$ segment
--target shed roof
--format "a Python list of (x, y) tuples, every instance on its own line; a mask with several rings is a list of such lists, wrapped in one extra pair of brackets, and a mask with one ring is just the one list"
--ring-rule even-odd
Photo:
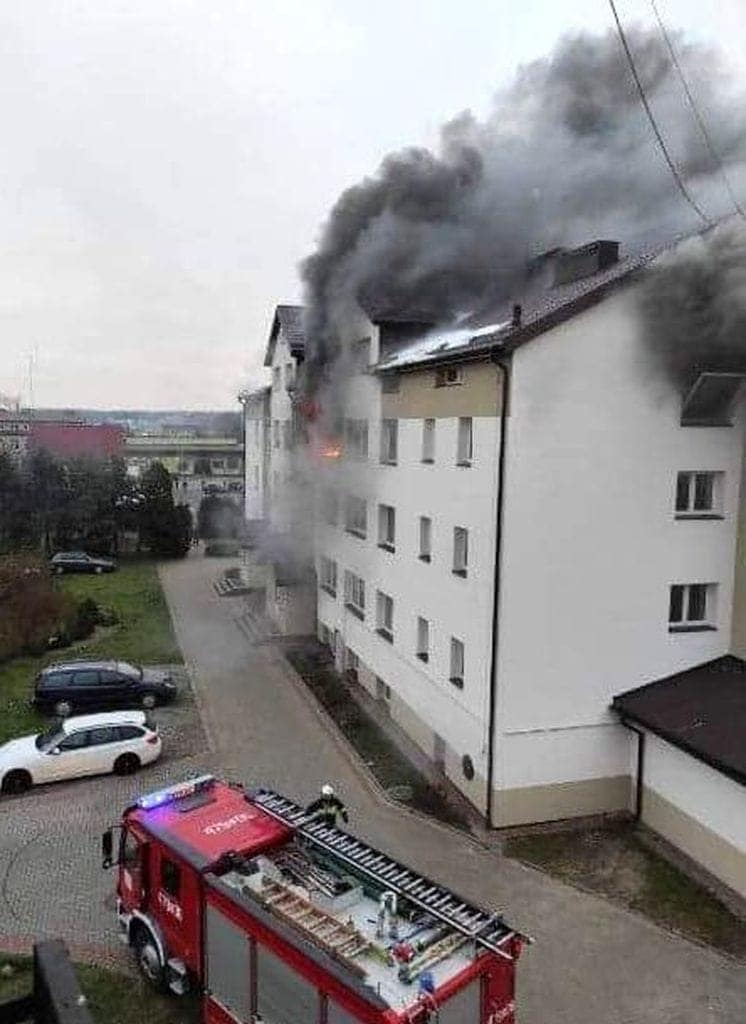
[(280, 330), (282, 331), (293, 355), (303, 355), (305, 351), (305, 331), (303, 321), (304, 307), (298, 305), (280, 304), (276, 306), (270, 332), (264, 362), (264, 366), (270, 366), (273, 360), (276, 343)]
[(638, 724), (740, 783), (746, 784), (746, 662), (730, 654), (618, 695), (613, 699), (612, 706), (623, 718)]

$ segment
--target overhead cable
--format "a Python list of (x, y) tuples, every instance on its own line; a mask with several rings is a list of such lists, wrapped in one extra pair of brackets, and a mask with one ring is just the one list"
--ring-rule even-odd
[(622, 45), (643, 106), (652, 128), (661, 151), (681, 194), (706, 226), (712, 226), (712, 221), (698, 204), (686, 186), (672, 159), (648, 101), (642, 82), (640, 78), (622, 25), (616, 7), (615, 0), (608, 0)]
[(703, 116), (694, 98), (669, 34), (665, 26), (656, 4), (655, 0), (650, 0), (651, 6), (654, 13), (674, 67), (678, 75), (688, 102), (696, 119), (700, 132), (716, 168), (720, 173), (734, 208), (741, 217), (746, 219), (746, 212), (736, 196), (720, 156), (715, 146)]

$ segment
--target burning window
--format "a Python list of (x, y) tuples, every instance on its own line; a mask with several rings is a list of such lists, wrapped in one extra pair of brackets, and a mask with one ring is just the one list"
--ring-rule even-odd
[(381, 422), (381, 438), (380, 459), (381, 463), (393, 465), (397, 463), (398, 453), (398, 421), (395, 419), (383, 419)]
[(368, 421), (359, 419), (348, 419), (345, 423), (345, 434), (347, 454), (351, 457), (357, 459), (367, 459), (368, 455)]
[(349, 532), (362, 538), (365, 538), (367, 534), (367, 509), (365, 500), (354, 495), (348, 495), (345, 504), (345, 529)]
[(681, 426), (732, 426), (732, 414), (733, 406), (746, 375), (739, 373), (726, 373), (706, 372), (701, 373), (685, 397), (683, 403), (681, 421)]

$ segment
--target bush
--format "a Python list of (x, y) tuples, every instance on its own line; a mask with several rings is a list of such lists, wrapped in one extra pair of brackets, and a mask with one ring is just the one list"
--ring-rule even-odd
[(55, 648), (65, 647), (77, 641), (85, 639), (92, 635), (96, 626), (102, 622), (103, 617), (95, 601), (88, 597), (71, 606), (70, 610), (60, 631), (49, 641), (48, 646)]
[(40, 654), (47, 648), (49, 637), (60, 632), (72, 606), (71, 600), (55, 588), (47, 566), (37, 555), (17, 554), (0, 559), (0, 661), (24, 654)]

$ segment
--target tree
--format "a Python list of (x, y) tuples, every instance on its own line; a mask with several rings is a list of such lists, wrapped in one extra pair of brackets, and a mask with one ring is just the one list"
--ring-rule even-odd
[(140, 538), (153, 554), (163, 557), (183, 557), (189, 550), (192, 532), (191, 515), (187, 507), (174, 505), (171, 476), (161, 462), (154, 462), (143, 475), (141, 482), (141, 488), (143, 499), (140, 517)]

